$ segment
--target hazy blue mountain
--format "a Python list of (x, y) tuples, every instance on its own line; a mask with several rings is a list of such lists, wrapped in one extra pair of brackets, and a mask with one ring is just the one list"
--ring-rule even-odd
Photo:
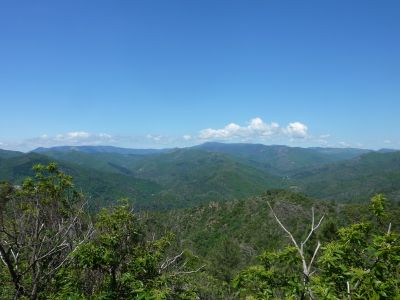
[(23, 155), (23, 153), (22, 152), (6, 150), (0, 149), (0, 158), (8, 158), (15, 157)]
[[(73, 163), (82, 167), (88, 168), (105, 172), (116, 173), (127, 175), (132, 175), (137, 162), (145, 158), (148, 154), (141, 155), (137, 154), (127, 154), (107, 152), (95, 152), (91, 153), (73, 150), (66, 148), (60, 150), (51, 148), (41, 153), (58, 161)], [(160, 154), (152, 154), (156, 156)]]
[(58, 152), (67, 152), (74, 151), (86, 153), (109, 153), (126, 154), (147, 155), (152, 154), (165, 153), (171, 151), (171, 149), (135, 149), (125, 148), (110, 146), (60, 146), (47, 148), (40, 147), (32, 151), (38, 153), (45, 153), (57, 151)]
[(396, 149), (385, 148), (381, 148), (383, 149), (380, 149), (376, 152), (383, 153), (387, 153), (400, 151)]
[(277, 175), (288, 175), (301, 169), (319, 166), (336, 161), (350, 159), (370, 151), (370, 150), (343, 148), (309, 148), (291, 147), (279, 145), (248, 144), (244, 143), (236, 143), (232, 144), (218, 143), (213, 142), (200, 145), (195, 147), (197, 148), (213, 152), (223, 153), (232, 155), (252, 165)]
[(340, 148), (320, 147), (309, 147), (311, 148), (306, 148), (325, 155), (330, 157), (331, 159), (335, 161), (352, 159), (363, 154), (369, 153), (374, 151), (368, 149), (352, 148)]

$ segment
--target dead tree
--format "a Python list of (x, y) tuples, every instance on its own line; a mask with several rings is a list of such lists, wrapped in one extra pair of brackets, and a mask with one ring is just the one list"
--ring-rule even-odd
[(314, 233), (320, 226), (324, 218), (324, 215), (320, 218), (317, 224), (315, 224), (315, 214), (313, 206), (312, 209), (312, 216), (310, 229), (306, 237), (303, 241), (297, 242), (292, 233), (286, 228), (277, 216), (274, 211), (270, 203), (267, 202), (269, 206), (274, 217), (281, 228), (283, 229), (290, 239), (294, 247), (296, 248), (301, 260), (302, 266), (303, 285), (311, 299), (315, 299), (314, 298), (312, 290), (308, 287), (308, 283), (310, 279), (314, 272), (312, 268), (321, 245), (319, 240), (318, 241), (311, 258), (307, 259), (304, 248), (306, 244)]

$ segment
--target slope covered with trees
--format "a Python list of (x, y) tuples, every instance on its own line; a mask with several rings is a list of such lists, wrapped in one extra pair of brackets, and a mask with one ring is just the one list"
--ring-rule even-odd
[(294, 148), (283, 146), (272, 146), (245, 144), (206, 143), (195, 147), (179, 149), (153, 150), (143, 150), (108, 147), (59, 147), (48, 149), (40, 149), (32, 153), (6, 151), (0, 152), (0, 179), (9, 180), (18, 183), (25, 176), (32, 174), (30, 167), (33, 163), (47, 163), (56, 160), (62, 169), (76, 177), (76, 186), (94, 197), (99, 207), (110, 203), (119, 197), (127, 197), (140, 209), (164, 210), (173, 208), (194, 206), (212, 201), (223, 201), (246, 198), (257, 195), (270, 188), (285, 188), (301, 192), (312, 197), (343, 202), (366, 202), (373, 194), (382, 192), (394, 199), (400, 199), (400, 173), (399, 152), (387, 151), (372, 152), (367, 150), (357, 149), (315, 148)]
[(239, 297), (256, 298), (333, 299), (397, 299), (400, 295), (400, 237), (397, 231), (393, 231), (391, 220), (387, 218), (385, 207), (386, 199), (382, 194), (378, 194), (372, 198), (370, 209), (375, 218), (371, 220), (364, 220), (339, 229), (337, 233), (337, 238), (325, 243), (321, 242), (319, 238), (315, 241), (311, 240), (324, 220), (324, 216), (316, 220), (312, 211), (311, 223), (310, 227), (302, 238), (296, 239), (290, 229), (283, 223), (270, 205), (273, 216), (283, 231), (290, 239), (290, 244), (281, 250), (265, 251), (259, 258), (261, 264), (253, 266), (241, 272), (233, 281), (234, 287), (239, 289)]
[[(159, 185), (154, 182), (129, 176), (85, 168), (70, 162), (63, 161), (58, 164), (63, 171), (73, 176), (76, 188), (86, 193), (88, 197), (93, 198), (89, 201), (90, 207), (97, 208), (110, 204), (119, 198), (129, 196), (132, 201), (137, 201), (137, 206), (146, 205), (154, 200), (154, 195), (158, 193), (161, 189)], [(47, 156), (35, 153), (20, 154), (20, 155), (5, 159), (0, 158), (0, 180), (5, 180), (13, 182), (15, 184), (20, 184), (25, 177), (35, 175), (32, 166), (36, 164), (48, 164), (55, 160)]]
[(269, 146), (261, 144), (248, 144), (244, 143), (232, 144), (210, 142), (195, 147), (212, 152), (228, 154), (258, 168), (276, 175), (283, 176), (293, 174), (305, 168), (316, 167), (330, 163), (354, 158), (362, 154), (370, 152), (370, 150), (346, 148), (309, 148), (291, 147), (280, 145), (275, 145)]
[(193, 294), (192, 287), (185, 285), (185, 276), (191, 272), (190, 267), (194, 267), (193, 263), (181, 265), (176, 262), (177, 257), (186, 258), (183, 254), (170, 258), (166, 253), (171, 237), (167, 236), (157, 240), (147, 238), (132, 208), (125, 201), (119, 205), (102, 210), (93, 219), (84, 208), (87, 203), (81, 194), (73, 189), (72, 178), (59, 171), (56, 165), (52, 163), (47, 166), (37, 165), (33, 168), (36, 173), (34, 177), (25, 179), (20, 187), (16, 188), (8, 183), (0, 183), (0, 283), (0, 299), (166, 299), (187, 298)]
[(187, 207), (211, 201), (223, 201), (244, 198), (261, 193), (268, 188), (285, 186), (286, 182), (281, 178), (274, 176), (222, 154), (190, 149), (181, 149), (162, 154), (145, 155), (110, 153), (87, 153), (73, 150), (51, 152), (46, 155), (34, 153), (29, 153), (17, 158), (0, 160), (0, 179), (16, 181), (32, 173), (29, 166), (36, 162), (45, 163), (55, 159), (60, 163), (60, 167), (73, 175), (76, 179), (76, 185), (92, 195), (104, 199), (103, 203), (111, 201), (112, 197), (127, 197), (136, 203), (138, 208), (157, 209), (165, 209), (177, 207)]
[(246, 299), (292, 298), (313, 299), (367, 299), (393, 299), (400, 296), (400, 274), (399, 205), (380, 194), (373, 197), (371, 204), (342, 204), (313, 200), (303, 195), (282, 190), (272, 190), (258, 197), (226, 202), (214, 202), (194, 208), (164, 212), (143, 212), (136, 214), (126, 200), (102, 210), (96, 215), (87, 214), (85, 196), (73, 189), (72, 179), (51, 163), (47, 166), (36, 165), (34, 177), (25, 179), (18, 188), (8, 183), (0, 184), (0, 279), (2, 283), (0, 298), (9, 299)]
[(297, 186), (298, 190), (309, 195), (326, 199), (330, 199), (344, 202), (353, 201), (367, 201), (374, 193), (384, 193), (388, 195), (393, 199), (400, 200), (400, 150), (393, 152), (377, 152), (365, 154), (353, 159), (326, 165), (322, 167), (308, 170), (297, 174), (291, 177), (293, 185)]

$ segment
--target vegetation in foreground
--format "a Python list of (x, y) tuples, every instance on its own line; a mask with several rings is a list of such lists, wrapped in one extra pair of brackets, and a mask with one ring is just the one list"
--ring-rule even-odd
[[(302, 196), (281, 191), (267, 194), (259, 199), (231, 204), (231, 210), (219, 209), (217, 204), (177, 213), (183, 220), (174, 224), (158, 224), (148, 215), (136, 214), (127, 202), (103, 209), (94, 217), (87, 214), (84, 197), (73, 189), (72, 178), (63, 173), (53, 164), (35, 166), (36, 177), (26, 179), (19, 188), (7, 183), (1, 183), (0, 196), (1, 213), (0, 218), (0, 299), (270, 299), (395, 299), (400, 297), (400, 244), (396, 219), (392, 220), (393, 214), (386, 209), (390, 204), (383, 195), (373, 196), (368, 214), (346, 210), (333, 204), (319, 205)], [(266, 224), (259, 219), (251, 223), (251, 205), (265, 204), (261, 215), (270, 221)], [(355, 223), (337, 229), (339, 218), (345, 223), (354, 216), (358, 218)], [(205, 239), (201, 241), (202, 225), (208, 226), (213, 235), (204, 234)], [(265, 233), (264, 242), (251, 239), (257, 233), (260, 238)], [(215, 211), (219, 217), (214, 219), (208, 214)], [(171, 214), (160, 215), (160, 221)], [(253, 259), (260, 253), (258, 263)], [(244, 247), (244, 239), (251, 247)], [(245, 252), (249, 259), (241, 259)], [(202, 241), (204, 246), (195, 251)], [(210, 251), (216, 252), (213, 256), (209, 256)], [(234, 215), (241, 221), (236, 222)]]

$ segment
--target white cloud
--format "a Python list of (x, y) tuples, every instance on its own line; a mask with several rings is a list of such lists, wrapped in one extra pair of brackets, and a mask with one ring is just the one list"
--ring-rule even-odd
[(392, 141), (387, 139), (387, 140), (382, 141), (386, 144), (391, 144), (392, 142)]
[(242, 132), (244, 128), (243, 128), (238, 125), (234, 123), (230, 123), (223, 128), (221, 129), (214, 129), (210, 128), (206, 129), (200, 131), (199, 137), (202, 139), (207, 139), (220, 138), (225, 139), (239, 136), (243, 134)]
[(192, 136), (190, 135), (184, 135), (183, 138), (185, 141), (188, 141), (192, 139)]
[(116, 141), (114, 137), (109, 134), (105, 133), (91, 133), (84, 131), (73, 131), (65, 133), (53, 135), (43, 134), (41, 136), (20, 141), (11, 141), (6, 144), (9, 149), (12, 149), (25, 151), (34, 149), (38, 147), (50, 147), (66, 145), (74, 146), (85, 145), (110, 145)]
[(252, 138), (265, 138), (273, 136), (286, 136), (297, 139), (308, 137), (308, 127), (304, 124), (297, 122), (289, 123), (286, 128), (281, 128), (278, 123), (274, 122), (268, 123), (264, 122), (261, 118), (257, 117), (250, 120), (247, 126), (241, 126), (235, 123), (231, 123), (220, 129), (209, 128), (201, 130), (198, 137), (203, 140), (221, 139), (225, 140), (240, 139), (242, 140)]
[(82, 139), (87, 138), (90, 136), (90, 133), (82, 131), (79, 131), (75, 132), (70, 132), (65, 135), (69, 138), (75, 139), (74, 138)]
[(292, 122), (294, 123), (289, 123), (286, 128), (284, 128), (283, 132), (287, 135), (292, 138), (304, 138), (308, 136), (308, 128), (305, 124), (298, 122)]

